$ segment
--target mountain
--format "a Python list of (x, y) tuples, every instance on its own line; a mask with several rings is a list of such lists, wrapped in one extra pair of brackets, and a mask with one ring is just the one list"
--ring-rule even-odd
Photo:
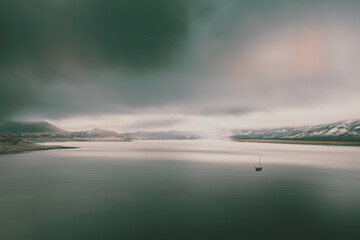
[(165, 131), (161, 132), (149, 131), (141, 131), (130, 133), (125, 133), (121, 134), (113, 131), (97, 128), (85, 131), (67, 131), (51, 124), (45, 121), (33, 122), (21, 122), (10, 121), (6, 122), (0, 122), (0, 131), (16, 138), (24, 140), (28, 142), (45, 142), (68, 141), (129, 141), (133, 139), (151, 139), (155, 140), (166, 139), (200, 139), (201, 135), (197, 133), (188, 131)]
[(0, 132), (7, 133), (15, 134), (22, 133), (55, 133), (64, 132), (66, 131), (53, 125), (45, 121), (31, 122), (22, 122), (8, 121), (6, 122), (0, 122)]
[(41, 134), (37, 133), (24, 133), (16, 136), (27, 141), (32, 142), (45, 142), (68, 141), (122, 141), (120, 142), (135, 140), (165, 140), (175, 139), (179, 140), (186, 139), (199, 139), (202, 137), (198, 134), (193, 132), (181, 131), (151, 132), (153, 131), (141, 131), (130, 133), (123, 133), (121, 134), (113, 131), (102, 129), (96, 128), (91, 130), (85, 131), (72, 131), (56, 133), (45, 133)]
[(172, 139), (176, 140), (191, 139), (199, 139), (201, 138), (200, 134), (194, 132), (188, 131), (175, 131), (171, 130), (173, 131), (154, 132), (156, 131), (140, 131), (127, 134), (134, 139), (163, 140), (168, 140)]
[(245, 130), (234, 130), (232, 138), (237, 139), (273, 139), (296, 140), (323, 141), (332, 141), (355, 142), (360, 142), (360, 120), (348, 120), (328, 124), (324, 124), (312, 126), (294, 127), (289, 127), (269, 129), (265, 129), (253, 130), (249, 129)]
[(129, 141), (132, 139), (128, 135), (120, 134), (116, 132), (97, 128), (85, 131), (70, 131), (50, 133), (23, 133), (15, 136), (18, 137), (29, 142), (54, 142), (75, 141), (121, 141), (121, 142), (125, 141)]

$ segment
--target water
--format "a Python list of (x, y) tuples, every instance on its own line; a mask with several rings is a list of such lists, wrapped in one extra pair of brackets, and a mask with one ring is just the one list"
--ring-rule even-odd
[[(0, 239), (8, 240), (109, 239), (288, 239), (360, 239), (360, 147), (294, 145), (195, 140), (191, 141), (146, 141), (115, 143), (76, 142), (63, 144), (82, 147), (77, 149), (42, 151), (0, 156)], [(254, 167), (258, 162), (258, 155), (262, 155), (263, 172), (255, 172)]]

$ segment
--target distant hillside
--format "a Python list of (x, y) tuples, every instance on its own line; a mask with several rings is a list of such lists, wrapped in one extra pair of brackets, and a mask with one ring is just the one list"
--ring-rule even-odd
[(21, 143), (22, 141), (18, 139), (12, 137), (2, 133), (0, 133), (0, 144), (8, 144), (15, 145)]
[(47, 146), (34, 144), (26, 142), (16, 138), (10, 136), (6, 134), (0, 133), (0, 154), (6, 154), (22, 152), (27, 151), (43, 150), (56, 149), (60, 149), (69, 148), (71, 147), (53, 146)]
[(0, 132), (7, 133), (17, 134), (20, 133), (57, 133), (64, 132), (66, 131), (53, 125), (45, 121), (33, 122), (22, 122), (8, 121), (6, 122), (0, 122)]
[(253, 130), (249, 129), (243, 130), (234, 130), (232, 138), (237, 139), (276, 139), (293, 140), (316, 141), (331, 141), (354, 142), (360, 142), (360, 120), (349, 120), (345, 121), (341, 121), (329, 124), (324, 124), (312, 126), (294, 127), (289, 127), (270, 129), (265, 129)]
[(199, 139), (202, 137), (198, 134), (193, 132), (181, 131), (154, 132), (146, 131), (142, 131), (130, 133), (118, 133), (113, 131), (102, 129), (96, 128), (91, 130), (85, 131), (75, 131), (52, 133), (24, 133), (16, 135), (12, 133), (12, 135), (20, 138), (30, 142), (45, 142), (68, 141), (117, 141), (121, 142), (135, 140), (166, 140), (175, 139), (179, 140), (186, 139)]
[(201, 139), (200, 135), (194, 132), (186, 131), (166, 131), (162, 132), (146, 131), (139, 131), (137, 132), (129, 133), (129, 137), (130, 136), (136, 139), (141, 139), (162, 140), (160, 139), (168, 140), (172, 139), (176, 140), (189, 139)]
[(122, 137), (123, 135), (113, 131), (102, 129), (96, 128), (91, 130), (85, 131), (81, 131), (67, 132), (64, 134), (66, 137), (79, 138), (113, 138)]
[(132, 139), (128, 135), (122, 134), (112, 131), (96, 128), (91, 130), (85, 131), (70, 131), (66, 132), (44, 133), (23, 133), (16, 136), (27, 141), (32, 142), (55, 142), (76, 141), (118, 141), (120, 142), (129, 141)]
[(67, 131), (57, 127), (45, 121), (37, 122), (17, 122), (9, 121), (7, 122), (0, 122), (0, 131), (16, 138), (29, 142), (49, 142), (80, 141), (131, 141), (132, 139), (143, 140), (149, 139), (154, 140), (169, 139), (198, 139), (202, 138), (200, 134), (188, 131), (165, 131), (161, 132), (151, 131), (141, 131), (130, 133), (118, 133), (113, 131), (97, 128), (85, 131)]

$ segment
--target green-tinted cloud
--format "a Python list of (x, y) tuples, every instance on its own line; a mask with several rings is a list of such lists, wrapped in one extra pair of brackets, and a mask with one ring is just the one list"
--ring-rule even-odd
[[(299, 1), (279, 0), (273, 1), (261, 0), (70, 0), (1, 0), (0, 8), (0, 118), (6, 118), (23, 113), (35, 116), (60, 118), (73, 115), (119, 112), (133, 112), (159, 108), (202, 115), (241, 115), (253, 110), (303, 103), (310, 103), (328, 94), (351, 95), (358, 85), (354, 83), (355, 68), (350, 65), (356, 61), (356, 45), (346, 42), (358, 36), (352, 24), (358, 20), (359, 3), (355, 1), (331, 1), (311, 0)], [(261, 59), (268, 48), (280, 53), (281, 46), (287, 44), (287, 40), (279, 44), (277, 39), (302, 33), (299, 26), (306, 29), (304, 36), (319, 29), (340, 35), (346, 32), (346, 39), (334, 40), (328, 48), (330, 53), (340, 53), (345, 67), (329, 58), (329, 74), (307, 78), (297, 74), (281, 75), (285, 67), (271, 67), (272, 59), (264, 64)], [(268, 76), (264, 70), (280, 73), (280, 78)], [(342, 46), (349, 47), (347, 51), (353, 54), (349, 58), (343, 54)], [(346, 84), (341, 84), (341, 79), (348, 79)], [(333, 32), (332, 26), (338, 27)], [(291, 55), (291, 50), (285, 53)]]

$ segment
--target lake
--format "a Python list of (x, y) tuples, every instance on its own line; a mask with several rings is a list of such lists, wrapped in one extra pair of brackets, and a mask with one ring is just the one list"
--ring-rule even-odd
[[(145, 239), (318, 239), (360, 239), (360, 147), (248, 143), (209, 140), (169, 141), (102, 142), (78, 142), (60, 143), (66, 146), (78, 146), (80, 149), (52, 150), (0, 156), (0, 240), (40, 240)], [(262, 157), (263, 171), (254, 172), (260, 155)]]

